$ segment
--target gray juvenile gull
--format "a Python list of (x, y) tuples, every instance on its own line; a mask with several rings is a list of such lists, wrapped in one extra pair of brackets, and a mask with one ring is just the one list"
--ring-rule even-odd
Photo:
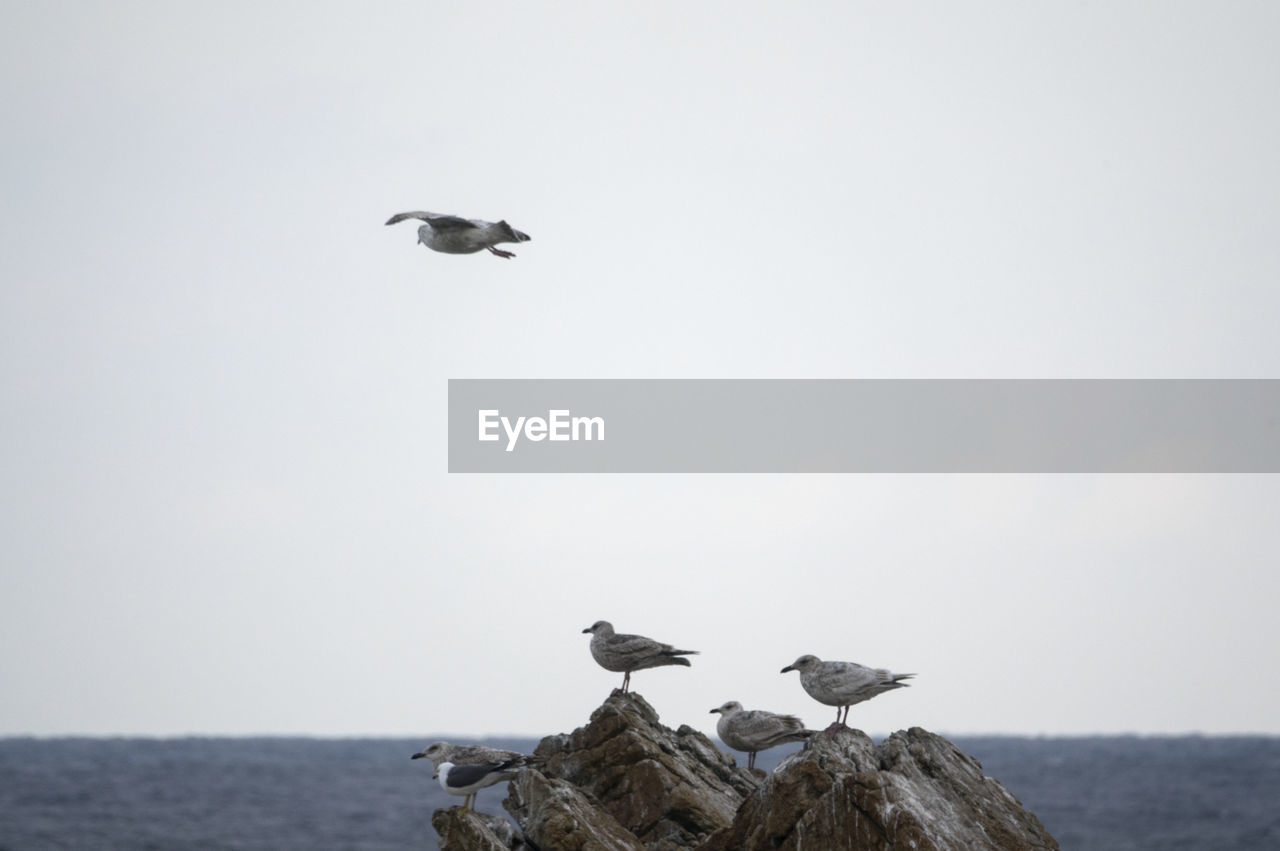
[(791, 664), (781, 669), (781, 674), (793, 670), (799, 671), (802, 687), (814, 699), (827, 705), (837, 707), (837, 720), (826, 729), (833, 730), (844, 726), (851, 705), (867, 700), (886, 691), (910, 685), (900, 681), (914, 676), (914, 674), (895, 674), (886, 669), (874, 669), (852, 662), (824, 661), (815, 656), (806, 654), (799, 657)]
[(732, 749), (748, 753), (748, 770), (753, 770), (756, 753), (789, 742), (801, 741), (812, 735), (814, 731), (804, 729), (803, 722), (796, 716), (778, 714), (763, 710), (745, 710), (738, 701), (729, 701), (709, 712), (722, 714), (717, 723), (717, 733), (722, 742)]
[(474, 799), (477, 792), (481, 789), (509, 779), (508, 771), (517, 766), (518, 760), (509, 760), (501, 762), (492, 762), (469, 765), (459, 765), (446, 761), (438, 766), (435, 776), (444, 790), (454, 795), (464, 796), (464, 807), (474, 810)]
[(509, 258), (516, 256), (511, 252), (495, 248), (496, 244), (530, 241), (530, 236), (513, 228), (503, 219), (495, 223), (477, 219), (468, 219), (457, 216), (418, 211), (395, 214), (385, 224), (391, 225), (410, 218), (419, 219), (425, 223), (418, 228), (419, 242), (438, 252), (454, 254), (470, 254), (486, 249), (498, 257)]
[[(437, 770), (443, 762), (451, 762), (456, 766), (509, 761), (513, 760), (526, 761), (528, 757), (518, 752), (478, 745), (456, 745), (438, 740), (421, 751), (412, 755), (410, 759), (429, 758)], [(513, 777), (516, 771), (511, 771)]]
[(626, 693), (629, 686), (630, 676), (633, 671), (669, 665), (691, 666), (690, 661), (682, 657), (686, 655), (696, 655), (699, 651), (679, 650), (670, 645), (637, 635), (615, 633), (613, 627), (609, 622), (601, 620), (582, 631), (593, 634), (590, 644), (591, 654), (599, 665), (609, 671), (624, 672), (624, 679), (620, 692)]

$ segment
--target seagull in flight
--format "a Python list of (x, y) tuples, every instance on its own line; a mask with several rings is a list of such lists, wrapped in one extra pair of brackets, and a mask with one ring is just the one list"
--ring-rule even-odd
[(456, 254), (468, 254), (486, 250), (499, 257), (512, 258), (516, 254), (494, 247), (500, 243), (510, 243), (530, 241), (530, 236), (513, 228), (504, 220), (490, 222), (478, 219), (468, 219), (458, 216), (419, 211), (394, 214), (385, 224), (392, 225), (407, 219), (418, 219), (425, 223), (418, 228), (418, 242), (437, 252)]

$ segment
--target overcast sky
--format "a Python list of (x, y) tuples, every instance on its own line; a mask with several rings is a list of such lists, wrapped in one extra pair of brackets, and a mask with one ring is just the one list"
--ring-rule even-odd
[[(1279, 732), (1280, 481), (1274, 476), (451, 476), (445, 471), (448, 378), (1280, 377), (1280, 7), (1272, 3), (393, 3), (6, 3), (0, 35), (0, 217), (0, 734), (547, 734), (577, 727), (622, 678), (594, 665), (581, 630), (596, 620), (702, 651), (691, 667), (638, 672), (632, 682), (669, 724), (714, 729), (709, 709), (731, 699), (827, 725), (833, 715), (778, 669), (805, 653), (919, 673), (913, 687), (853, 708), (849, 723), (877, 733), (917, 725), (941, 732)], [(507, 221), (534, 237), (512, 258), (440, 255), (415, 244), (414, 224), (383, 227), (389, 214), (416, 208)]]

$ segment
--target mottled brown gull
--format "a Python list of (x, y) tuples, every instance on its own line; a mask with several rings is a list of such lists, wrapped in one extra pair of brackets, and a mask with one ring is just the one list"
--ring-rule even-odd
[(411, 756), (411, 759), (429, 758), (437, 770), (443, 762), (451, 762), (457, 765), (467, 765), (518, 760), (527, 760), (526, 756), (518, 752), (479, 745), (455, 745), (448, 742), (438, 741)]
[(418, 229), (419, 242), (438, 252), (454, 254), (470, 254), (486, 249), (498, 257), (509, 258), (516, 256), (511, 252), (495, 248), (496, 244), (530, 241), (530, 236), (513, 228), (504, 220), (493, 222), (421, 211), (394, 214), (385, 224), (391, 225), (410, 218), (425, 222)]
[(815, 732), (804, 729), (803, 722), (796, 716), (778, 714), (763, 710), (745, 710), (738, 701), (729, 701), (709, 712), (721, 714), (716, 727), (720, 740), (730, 748), (748, 753), (748, 770), (753, 770), (756, 753), (789, 742), (803, 741)]
[(457, 765), (447, 761), (440, 764), (437, 769), (435, 775), (443, 789), (453, 795), (464, 796), (464, 807), (473, 809), (476, 793), (481, 789), (509, 779), (509, 770), (518, 770), (517, 759), (503, 762), (493, 762), (468, 765)]
[(691, 666), (690, 661), (682, 657), (688, 655), (696, 655), (699, 651), (675, 649), (672, 645), (659, 642), (643, 636), (627, 634), (617, 634), (609, 622), (601, 620), (582, 631), (593, 634), (590, 644), (591, 654), (599, 665), (609, 671), (624, 672), (624, 680), (620, 691), (625, 694), (629, 687), (631, 673), (638, 670), (671, 665)]
[(914, 674), (895, 674), (886, 669), (874, 669), (852, 662), (824, 661), (815, 656), (807, 654), (799, 657), (791, 664), (781, 669), (782, 674), (794, 670), (799, 671), (802, 687), (814, 699), (824, 704), (837, 707), (837, 719), (827, 730), (837, 729), (844, 726), (851, 705), (867, 700), (886, 691), (910, 685), (900, 681), (914, 676)]

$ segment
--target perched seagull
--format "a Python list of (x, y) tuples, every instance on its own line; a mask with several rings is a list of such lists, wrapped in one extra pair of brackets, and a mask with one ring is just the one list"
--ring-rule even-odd
[(853, 662), (825, 661), (806, 653), (781, 670), (781, 674), (794, 670), (799, 671), (802, 687), (814, 699), (827, 705), (837, 707), (837, 720), (826, 729), (830, 732), (846, 726), (845, 722), (851, 705), (867, 700), (886, 691), (910, 685), (900, 681), (914, 676), (914, 674), (895, 674), (886, 669), (873, 669)]
[(421, 751), (412, 755), (410, 759), (429, 758), (436, 767), (441, 763), (447, 761), (459, 765), (465, 765), (526, 759), (525, 755), (513, 751), (478, 745), (456, 745), (438, 740)]
[(627, 692), (632, 671), (670, 665), (692, 666), (690, 661), (682, 657), (686, 655), (696, 655), (700, 651), (678, 650), (672, 646), (642, 636), (616, 633), (609, 622), (602, 620), (585, 629), (582, 633), (593, 633), (590, 643), (590, 650), (596, 662), (606, 670), (625, 673), (621, 693)]
[(729, 701), (709, 712), (722, 714), (716, 726), (719, 739), (732, 749), (748, 753), (748, 770), (753, 770), (756, 753), (785, 743), (804, 740), (815, 732), (804, 729), (802, 720), (793, 715), (782, 715), (762, 710), (745, 710), (738, 701)]
[(514, 778), (522, 766), (528, 763), (529, 757), (517, 752), (478, 745), (474, 746), (456, 745), (441, 741), (433, 743), (421, 751), (412, 755), (410, 759), (429, 758), (437, 770), (443, 762), (449, 762), (457, 766), (507, 762), (516, 762), (516, 766), (508, 771), (509, 779)]
[(510, 778), (507, 773), (509, 769), (516, 768), (520, 760), (510, 760), (501, 762), (492, 762), (469, 765), (459, 765), (446, 761), (439, 765), (434, 776), (438, 779), (442, 788), (450, 794), (464, 796), (464, 807), (474, 809), (474, 797), (479, 790)]
[(486, 249), (495, 255), (506, 258), (514, 257), (514, 253), (495, 248), (496, 244), (530, 241), (530, 236), (513, 228), (504, 220), (494, 223), (482, 220), (418, 211), (395, 214), (385, 223), (391, 225), (410, 218), (421, 220), (425, 223), (418, 228), (419, 242), (438, 252), (454, 254), (470, 254)]

